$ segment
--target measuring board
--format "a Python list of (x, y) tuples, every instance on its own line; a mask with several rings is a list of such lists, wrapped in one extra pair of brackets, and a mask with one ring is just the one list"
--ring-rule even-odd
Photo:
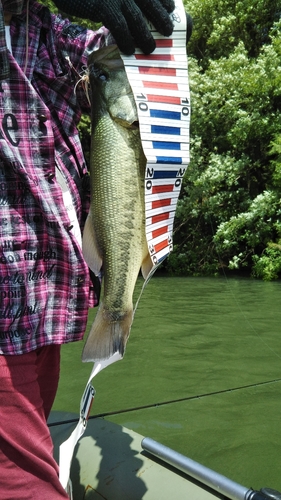
[(172, 236), (175, 213), (183, 177), (189, 162), (190, 97), (187, 68), (186, 43), (186, 14), (181, 0), (175, 0), (176, 8), (171, 15), (174, 25), (174, 31), (170, 38), (161, 35), (150, 25), (151, 32), (156, 42), (156, 49), (151, 55), (144, 55), (138, 48), (132, 56), (121, 54), (137, 105), (142, 145), (147, 161), (145, 176), (145, 200), (146, 234), (149, 251), (154, 266), (158, 265), (162, 260), (166, 258), (173, 248)]

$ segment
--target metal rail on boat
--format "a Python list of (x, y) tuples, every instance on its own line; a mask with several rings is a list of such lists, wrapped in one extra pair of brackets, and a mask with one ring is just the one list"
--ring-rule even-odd
[(272, 489), (264, 488), (259, 491), (255, 491), (239, 484), (222, 475), (187, 457), (157, 442), (150, 438), (147, 437), (142, 440), (141, 444), (143, 449), (156, 457), (181, 471), (221, 494), (233, 500), (281, 500), (281, 493)]

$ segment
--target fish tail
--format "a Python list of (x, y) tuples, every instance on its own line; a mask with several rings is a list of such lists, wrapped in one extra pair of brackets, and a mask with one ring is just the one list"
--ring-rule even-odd
[(94, 322), (87, 338), (82, 354), (82, 362), (90, 362), (99, 361), (107, 359), (117, 352), (123, 357), (126, 345), (130, 332), (131, 325), (133, 320), (133, 310), (123, 314), (121, 318), (115, 321), (111, 319), (101, 303)]

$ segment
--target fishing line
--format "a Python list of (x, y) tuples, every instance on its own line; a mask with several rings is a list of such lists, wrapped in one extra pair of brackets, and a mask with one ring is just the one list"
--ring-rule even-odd
[(68, 55), (64, 57), (67, 61), (71, 69), (75, 74), (78, 79), (74, 87), (74, 93), (76, 96), (77, 88), (81, 83), (81, 85), (86, 97), (89, 105), (91, 106), (91, 102), (89, 90), (90, 88), (90, 82), (89, 78), (90, 70), (85, 66), (82, 67), (82, 70), (79, 74), (76, 69), (72, 63), (69, 56)]
[[(125, 409), (102, 413), (90, 416), (87, 420), (92, 420), (96, 418), (101, 418), (140, 410), (154, 408), (171, 404), (180, 403), (180, 402), (197, 400), (216, 395), (226, 394), (242, 390), (281, 382), (281, 378), (277, 378), (279, 379), (275, 379), (258, 383), (245, 385), (207, 393), (171, 400), (154, 403), (146, 405), (138, 406)], [(77, 423), (79, 419), (76, 418), (55, 422), (48, 423), (48, 427), (52, 427), (57, 425), (61, 425), (73, 423)]]
[(281, 378), (272, 380), (260, 382), (261, 383), (250, 384), (233, 388), (223, 389), (225, 390), (214, 391), (209, 393), (205, 393), (197, 395), (165, 401), (160, 402), (142, 406), (134, 407), (122, 410), (118, 410), (114, 412), (107, 412), (89, 417), (90, 420), (94, 418), (110, 416), (111, 415), (125, 413), (138, 410), (145, 409), (153, 408), (166, 405), (178, 403), (186, 401), (192, 401), (216, 395), (225, 394), (242, 390), (260, 386), (281, 382)]
[[(281, 356), (272, 348), (269, 345), (264, 339), (256, 330), (252, 324), (247, 317), (244, 311), (241, 306), (240, 302), (237, 300), (237, 296), (234, 294), (231, 284), (230, 286), (230, 281), (226, 275), (224, 268), (222, 268), (222, 272), (227, 285), (233, 299), (240, 313), (243, 317), (246, 323), (250, 328), (254, 334), (277, 358), (281, 359)], [(214, 247), (218, 257), (219, 261), (221, 261), (222, 260), (219, 252), (215, 243)], [(213, 236), (214, 238), (215, 234), (214, 229), (212, 221), (212, 217), (210, 217), (210, 223)]]

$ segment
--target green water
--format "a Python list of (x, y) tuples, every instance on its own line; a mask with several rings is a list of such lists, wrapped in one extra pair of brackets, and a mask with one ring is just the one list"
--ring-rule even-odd
[[(105, 414), (106, 419), (125, 426), (166, 445), (247, 487), (258, 489), (265, 486), (281, 490), (281, 344), (280, 339), (281, 309), (280, 304), (281, 282), (269, 283), (247, 279), (205, 278), (175, 278), (154, 276), (148, 285), (142, 297), (136, 314), (124, 359), (108, 367), (92, 381), (97, 392), (91, 415)], [(81, 364), (80, 359), (82, 343), (63, 346), (61, 378), (59, 390), (53, 409), (78, 413), (81, 396), (93, 364)], [(137, 290), (142, 285), (139, 280)], [(91, 312), (89, 324), (93, 316)]]

